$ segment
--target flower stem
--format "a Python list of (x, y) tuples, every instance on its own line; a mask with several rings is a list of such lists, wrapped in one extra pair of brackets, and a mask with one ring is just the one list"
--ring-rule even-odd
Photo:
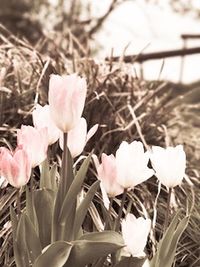
[(172, 191), (172, 188), (169, 188), (168, 196), (167, 201), (167, 208), (165, 218), (163, 230), (163, 234), (165, 232), (168, 226), (169, 222), (170, 208), (170, 203)]
[(67, 165), (68, 155), (67, 138), (67, 133), (64, 133), (64, 134), (63, 138), (64, 136), (63, 152), (62, 158), (61, 173), (62, 192), (62, 197), (64, 200), (65, 193), (66, 195), (67, 187), (67, 182), (68, 184), (67, 177)]
[(21, 188), (17, 189), (17, 195), (16, 202), (17, 210), (17, 214), (20, 215), (21, 211), (21, 205), (20, 201), (21, 193)]
[(112, 227), (111, 223), (112, 221), (112, 217), (111, 213), (112, 211), (113, 197), (111, 197), (110, 200), (108, 212), (108, 216), (106, 216), (105, 225), (104, 230), (112, 230), (111, 227)]
[(124, 193), (123, 193), (121, 205), (119, 210), (118, 215), (115, 226), (115, 231), (118, 232), (119, 230), (120, 225), (120, 221), (122, 216), (124, 206), (127, 194), (127, 189), (124, 189)]

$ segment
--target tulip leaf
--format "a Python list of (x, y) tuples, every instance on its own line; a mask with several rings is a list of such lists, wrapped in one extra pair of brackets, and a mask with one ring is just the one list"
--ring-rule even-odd
[(64, 200), (65, 197), (74, 179), (73, 168), (73, 160), (70, 151), (67, 146), (64, 148), (62, 160), (62, 164), (60, 176), (60, 182), (59, 187), (61, 199)]
[[(166, 254), (170, 246), (170, 242), (171, 240), (178, 223), (179, 217), (181, 213), (181, 210), (179, 210), (175, 215), (172, 221), (164, 234), (162, 239), (158, 246), (158, 250), (160, 250), (160, 256), (161, 258), (165, 258), (166, 256)], [(163, 247), (165, 249), (160, 249)]]
[(40, 183), (40, 188), (51, 188), (50, 176), (49, 165), (48, 159), (47, 158), (42, 162), (41, 167)]
[(81, 166), (74, 179), (64, 200), (64, 202), (61, 209), (59, 217), (59, 223), (63, 224), (68, 216), (70, 216), (71, 210), (75, 201), (76, 201), (78, 193), (80, 192), (81, 188), (85, 178), (85, 176), (87, 172), (91, 157), (91, 155), (89, 155), (84, 161)]
[(18, 223), (17, 216), (12, 206), (10, 208), (10, 214), (12, 226), (13, 243), (14, 254), (16, 266), (19, 267), (26, 267), (21, 256), (17, 242), (17, 236), (16, 238), (17, 233)]
[(76, 199), (75, 201), (72, 205), (70, 215), (66, 217), (65, 222), (61, 224), (60, 229), (60, 240), (69, 241), (74, 240), (74, 228), (75, 224), (74, 224), (76, 213), (76, 207), (77, 203)]
[(13, 239), (17, 238), (16, 237), (17, 229), (18, 225), (18, 221), (17, 216), (12, 206), (10, 206), (10, 215), (12, 226)]
[(58, 189), (57, 181), (56, 178), (57, 180), (56, 174), (57, 176), (57, 164), (55, 164), (51, 167), (50, 171), (50, 175), (49, 179), (50, 177), (50, 182), (51, 184), (50, 189), (51, 189), (56, 192)]
[(113, 267), (142, 267), (146, 259), (144, 258), (128, 257), (123, 257), (123, 259), (118, 263)]
[(85, 197), (77, 209), (76, 214), (74, 225), (75, 225), (74, 232), (76, 236), (78, 234), (82, 224), (86, 215), (91, 202), (96, 192), (99, 185), (100, 181), (96, 181), (90, 188), (87, 193)]
[(34, 203), (38, 222), (39, 230), (38, 228), (39, 233), (39, 237), (41, 242), (42, 248), (46, 247), (47, 245), (51, 243), (51, 238), (52, 222), (53, 210), (55, 198), (55, 192), (49, 189), (44, 188), (42, 189), (36, 190), (34, 193)]
[(19, 247), (16, 241), (15, 243), (14, 241), (13, 246), (14, 252), (14, 256), (16, 267), (28, 267), (26, 258), (23, 256), (22, 258), (21, 253), (21, 252)]
[[(69, 149), (66, 146), (66, 149), (64, 149), (63, 160), (62, 158), (63, 163), (62, 165), (61, 172), (60, 181), (56, 197), (53, 213), (52, 235), (52, 241), (56, 241), (60, 239), (61, 234), (60, 231), (63, 231), (64, 224), (62, 224), (62, 230), (59, 223), (59, 219), (61, 208), (62, 210), (64, 200), (66, 197), (69, 187), (74, 179), (73, 168), (72, 160)], [(70, 211), (73, 206), (75, 201), (74, 201), (71, 206)], [(65, 160), (66, 158), (66, 162), (64, 162)]]
[(69, 256), (72, 248), (72, 244), (67, 242), (62, 241), (58, 241), (46, 247), (41, 255), (38, 257), (33, 265), (33, 267), (63, 267)]
[(20, 259), (22, 265), (19, 265), (19, 267), (25, 267), (29, 266), (29, 257), (27, 249), (25, 237), (26, 233), (25, 222), (25, 213), (22, 213), (19, 220), (16, 235), (16, 249), (18, 256)]
[(174, 217), (171, 223), (168, 228), (164, 234), (163, 238), (159, 241), (158, 248), (156, 253), (152, 259), (150, 263), (150, 267), (171, 267), (173, 263), (177, 246), (179, 240), (189, 221), (189, 217), (188, 216), (184, 218), (178, 223), (178, 219), (180, 214), (179, 210), (176, 215)]
[(171, 267), (174, 261), (177, 245), (180, 238), (185, 229), (186, 228), (189, 221), (189, 217), (186, 217), (182, 219), (177, 227), (176, 231), (175, 232), (171, 241), (171, 243), (170, 248), (169, 248), (167, 257), (164, 260), (162, 266), (169, 267)]
[(122, 235), (114, 231), (104, 231), (102, 232), (97, 232), (87, 233), (83, 235), (78, 239), (81, 240), (86, 240), (95, 241), (106, 242), (122, 244), (120, 245), (125, 246), (124, 243), (124, 241)]
[(28, 188), (26, 185), (26, 213), (33, 225), (37, 234), (38, 234), (38, 223), (36, 214), (35, 207), (33, 200), (33, 193), (28, 191), (30, 190)]
[(29, 257), (29, 262), (33, 264), (36, 258), (42, 253), (42, 249), (40, 241), (37, 235), (33, 225), (29, 218), (26, 214), (24, 214), (24, 218), (25, 234), (24, 239), (25, 237), (26, 250), (28, 251)]
[(80, 267), (85, 267), (85, 265), (93, 262), (97, 260), (102, 257), (107, 256), (107, 255), (116, 251), (124, 246), (121, 235), (115, 232), (111, 231), (106, 231), (104, 232), (92, 233), (82, 236), (82, 239), (77, 240), (72, 242), (73, 243), (73, 247), (68, 260), (64, 266), (65, 267), (69, 267), (73, 266)]
[(91, 155), (85, 159), (75, 177), (68, 191), (61, 209), (60, 216), (58, 222), (59, 233), (58, 236), (59, 240), (71, 241), (74, 237), (74, 229), (75, 223), (74, 225), (76, 210), (76, 205), (78, 193), (81, 191), (81, 188), (85, 178), (85, 176), (87, 172), (91, 157)]

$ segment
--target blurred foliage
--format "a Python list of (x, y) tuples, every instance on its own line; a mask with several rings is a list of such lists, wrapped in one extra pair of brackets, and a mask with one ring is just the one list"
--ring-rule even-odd
[[(200, 17), (200, 6), (198, 2), (199, 1), (193, 0), (170, 0), (168, 1), (167, 1), (172, 10), (173, 11), (182, 15), (189, 15), (197, 19), (199, 19)], [(163, 3), (166, 7), (166, 1), (158, 0), (146, 0), (146, 2), (154, 4), (158, 6), (163, 7)]]

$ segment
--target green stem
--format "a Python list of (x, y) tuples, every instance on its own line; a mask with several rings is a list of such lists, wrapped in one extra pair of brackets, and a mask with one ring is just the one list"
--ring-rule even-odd
[(67, 182), (68, 184), (67, 177), (67, 162), (68, 156), (67, 139), (67, 135), (68, 137), (67, 133), (64, 133), (63, 138), (64, 138), (63, 147), (62, 163), (61, 168), (61, 178), (60, 176), (62, 185), (61, 191), (62, 189), (61, 195), (63, 200), (64, 200), (65, 194), (67, 190)]
[(17, 189), (17, 195), (16, 202), (17, 210), (17, 214), (20, 215), (21, 211), (21, 205), (20, 201), (21, 193), (21, 188)]
[(170, 203), (172, 191), (172, 188), (169, 188), (168, 196), (167, 201), (167, 208), (165, 218), (163, 230), (163, 234), (165, 232), (168, 226), (169, 222), (170, 208)]
[(120, 219), (121, 221), (124, 206), (127, 194), (127, 189), (124, 189), (124, 193), (123, 193), (121, 205), (119, 210), (118, 215), (115, 226), (115, 231), (118, 232), (120, 227)]
[(108, 216), (106, 216), (105, 223), (105, 228), (103, 229), (107, 230), (110, 230), (112, 226), (111, 221), (112, 223), (112, 215), (111, 214), (113, 201), (113, 197), (111, 197), (110, 200), (108, 212)]

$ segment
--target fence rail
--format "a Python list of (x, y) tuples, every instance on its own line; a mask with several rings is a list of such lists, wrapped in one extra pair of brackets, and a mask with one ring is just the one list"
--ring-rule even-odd
[[(200, 54), (200, 47), (195, 47), (193, 48), (187, 48), (172, 50), (156, 52), (148, 53), (143, 54), (143, 53), (136, 55), (127, 55), (123, 56), (123, 61), (126, 63), (130, 63), (135, 62), (141, 63), (148, 60), (153, 60), (166, 58), (173, 57), (189, 55), (196, 54)], [(107, 57), (106, 60), (119, 61), (122, 57), (116, 56), (110, 57), (112, 58)]]

